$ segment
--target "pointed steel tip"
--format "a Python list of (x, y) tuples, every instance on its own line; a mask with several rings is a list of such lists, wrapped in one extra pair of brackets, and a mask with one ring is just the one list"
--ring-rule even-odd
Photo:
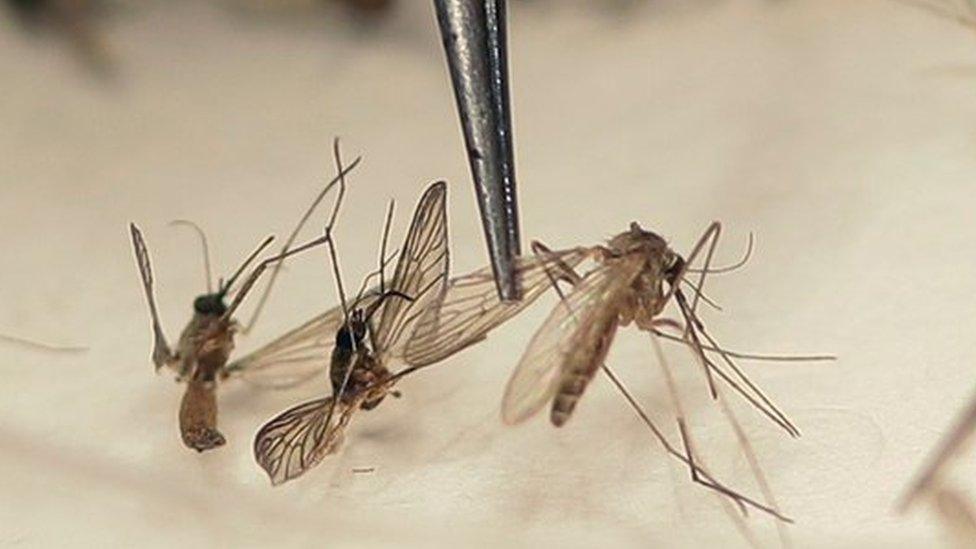
[(515, 302), (520, 301), (522, 296), (521, 289), (515, 278), (514, 266), (512, 261), (502, 256), (492, 260), (494, 269), (497, 274), (496, 282), (501, 300), (507, 302)]

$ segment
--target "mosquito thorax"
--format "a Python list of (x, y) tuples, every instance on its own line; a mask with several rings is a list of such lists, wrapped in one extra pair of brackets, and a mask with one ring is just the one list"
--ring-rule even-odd
[(220, 316), (226, 312), (227, 307), (224, 302), (224, 295), (221, 293), (212, 293), (198, 296), (194, 301), (193, 306), (195, 313), (203, 315)]
[(615, 255), (622, 256), (637, 253), (650, 257), (663, 257), (670, 253), (667, 242), (654, 232), (643, 230), (637, 222), (632, 222), (628, 230), (612, 238), (608, 243), (609, 248), (613, 251)]

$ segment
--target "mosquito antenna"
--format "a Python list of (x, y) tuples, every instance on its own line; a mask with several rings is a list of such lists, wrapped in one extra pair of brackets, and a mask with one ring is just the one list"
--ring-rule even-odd
[[(365, 296), (371, 282), (375, 278), (382, 272), (382, 268), (370, 272), (364, 279), (360, 286), (359, 290), (357, 291), (356, 298), (353, 302), (352, 308), (355, 309)], [(380, 264), (385, 265), (395, 257), (399, 252), (398, 248), (386, 256), (388, 257)]]
[(379, 257), (379, 263), (380, 293), (382, 294), (385, 290), (385, 277), (386, 255), (386, 249), (395, 207), (395, 202), (392, 198), (388, 205), (381, 242)]
[(212, 281), (212, 276), (210, 254), (207, 236), (203, 230), (195, 223), (189, 220), (181, 219), (170, 221), (169, 226), (185, 226), (190, 228), (195, 231), (200, 239), (202, 247), (207, 291), (208, 294), (213, 292)]
[(695, 273), (722, 274), (734, 271), (744, 266), (749, 260), (754, 250), (754, 236), (752, 232), (749, 232), (748, 239), (747, 248), (743, 256), (739, 261), (727, 266), (705, 269), (688, 268), (686, 272)]
[[(706, 351), (718, 353), (723, 353), (731, 357), (746, 360), (781, 362), (801, 362), (824, 361), (832, 361), (837, 359), (832, 355), (779, 355), (748, 353), (730, 350), (725, 348), (719, 348), (706, 344), (702, 344), (701, 348)], [(685, 339), (656, 329), (654, 333), (661, 338), (686, 345), (689, 343)]]
[[(281, 249), (281, 253), (286, 253), (296, 239), (301, 230), (316, 210), (327, 194), (342, 181), (341, 186), (344, 190), (344, 176), (354, 169), (362, 159), (361, 155), (355, 158), (346, 168), (342, 170), (325, 185), (319, 192), (311, 204), (302, 216)], [(253, 328), (269, 297), (284, 262), (278, 262), (272, 272), (270, 278), (261, 295), (249, 320), (239, 332), (245, 335)], [(333, 149), (338, 150), (340, 138), (336, 137), (333, 142)], [(334, 214), (330, 220), (329, 226), (330, 228), (335, 218)]]
[(218, 290), (221, 295), (225, 295), (238, 278), (255, 258), (268, 246), (273, 242), (275, 237), (272, 235), (266, 238), (245, 260), (234, 273)]

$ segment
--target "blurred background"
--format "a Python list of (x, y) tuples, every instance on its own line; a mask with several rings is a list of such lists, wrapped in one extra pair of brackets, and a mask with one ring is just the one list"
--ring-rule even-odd
[[(332, 173), (330, 143), (339, 135), (346, 158), (365, 157), (353, 174), (337, 234), (346, 286), (355, 286), (373, 268), (386, 199), (399, 202), (393, 241), (399, 243), (419, 192), (436, 178), (449, 181), (453, 273), (467, 272), (487, 262), (431, 2), (418, 1), (65, 2), (55, 8), (10, 0), (0, 10), (0, 212), (5, 266), (0, 272), (0, 332), (89, 348), (83, 354), (57, 354), (4, 343), (0, 412), (0, 545), (280, 545), (396, 546), (464, 544), (661, 546), (747, 545), (715, 496), (690, 482), (686, 470), (667, 458), (604, 377), (596, 379), (569, 425), (557, 431), (541, 418), (514, 429), (501, 425), (498, 408), (505, 381), (553, 301), (546, 300), (465, 352), (402, 383), (403, 396), (355, 419), (344, 451), (297, 481), (273, 490), (250, 456), (255, 428), (284, 407), (327, 392), (325, 377), (290, 391), (268, 392), (229, 382), (220, 394), (224, 449), (198, 455), (181, 446), (175, 421), (182, 387), (151, 370), (149, 321), (125, 224), (139, 222), (152, 253), (163, 326), (174, 341), (205, 283), (198, 241), (167, 223), (191, 218), (208, 231), (216, 274), (226, 274), (268, 232), (284, 236)], [(724, 312), (706, 311), (709, 330), (731, 349), (757, 352), (837, 354), (835, 364), (746, 364), (747, 371), (796, 422), (804, 436), (794, 441), (738, 401), (735, 406), (784, 511), (797, 522), (787, 532), (797, 546), (918, 545), (948, 541), (924, 505), (899, 517), (894, 502), (973, 389), (976, 225), (973, 220), (976, 137), (976, 38), (970, 29), (913, 6), (890, 1), (792, 0), (510, 0), (510, 59), (523, 235), (555, 247), (598, 243), (638, 221), (686, 253), (713, 219), (725, 223), (719, 263), (739, 258), (751, 231), (758, 241), (748, 267), (708, 282)], [(308, 253), (289, 264), (256, 331), (236, 344), (245, 353), (338, 301), (325, 253)], [(752, 495), (759, 495), (728, 426), (706, 396), (698, 368), (686, 351), (670, 348), (701, 452), (719, 476)], [(608, 359), (656, 419), (674, 435), (666, 393), (646, 337), (625, 330)], [(761, 546), (779, 543), (774, 523), (754, 512), (746, 522)], [(319, 231), (324, 211), (304, 235)]]

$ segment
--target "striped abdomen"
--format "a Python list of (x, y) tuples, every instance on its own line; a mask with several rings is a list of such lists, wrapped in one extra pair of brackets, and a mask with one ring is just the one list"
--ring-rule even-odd
[(217, 429), (216, 382), (197, 379), (191, 379), (188, 383), (181, 402), (179, 417), (181, 436), (185, 445), (200, 452), (221, 446), (225, 443), (225, 438)]
[(608, 307), (586, 325), (579, 326), (577, 335), (574, 339), (574, 347), (568, 350), (564, 359), (559, 386), (551, 408), (550, 420), (557, 427), (561, 426), (568, 420), (581, 396), (599, 367), (603, 364), (619, 324), (617, 310), (613, 307)]

